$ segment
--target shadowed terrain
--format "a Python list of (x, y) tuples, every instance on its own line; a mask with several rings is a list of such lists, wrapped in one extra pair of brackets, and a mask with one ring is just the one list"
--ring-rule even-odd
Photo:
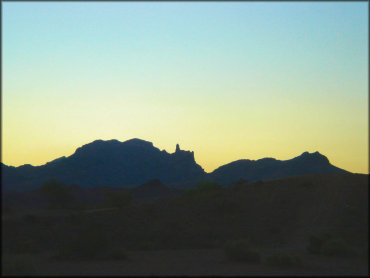
[[(289, 250), (298, 254), (305, 260), (306, 268), (275, 270), (263, 264), (249, 266), (251, 272), (266, 274), (273, 273), (303, 273), (315, 275), (336, 273), (346, 265), (347, 273), (355, 274), (367, 272), (368, 236), (368, 175), (352, 174), (318, 174), (255, 182), (240, 182), (229, 187), (206, 190), (187, 190), (178, 192), (176, 196), (167, 195), (164, 199), (140, 202), (132, 202), (119, 208), (82, 209), (56, 210), (31, 209), (21, 212), (15, 207), (8, 207), (3, 216), (3, 252), (7, 254), (19, 254), (30, 253), (37, 258), (44, 255), (45, 268), (39, 271), (49, 272), (52, 263), (57, 273), (65, 273), (63, 259), (55, 261), (54, 257), (61, 253), (69, 254), (68, 246), (81, 244), (80, 249), (85, 248), (85, 235), (91, 235), (101, 243), (95, 252), (104, 254), (113, 248), (122, 248), (132, 260), (125, 263), (130, 271), (120, 270), (128, 275), (137, 273), (140, 264), (144, 269), (146, 256), (158, 256), (146, 252), (160, 250), (168, 250), (164, 260), (171, 260), (173, 250), (217, 250), (208, 259), (212, 261), (213, 268), (200, 270), (203, 261), (185, 263), (188, 257), (178, 254), (179, 265), (193, 264), (198, 274), (212, 274), (215, 268), (222, 273), (241, 275), (248, 267), (227, 263), (226, 271), (220, 269), (224, 260), (222, 249), (225, 243), (231, 240), (246, 239), (253, 243), (263, 258), (273, 251)], [(311, 236), (328, 233), (341, 238), (356, 251), (356, 257), (347, 259), (308, 254), (307, 247)], [(189, 273), (182, 268), (165, 271), (153, 262), (147, 262), (149, 270), (158, 271), (153, 274)], [(158, 181), (153, 181), (140, 188), (153, 187), (168, 192)], [(78, 263), (73, 258), (75, 266), (75, 273), (89, 273), (78, 267)], [(149, 195), (138, 192), (145, 197)], [(338, 270), (332, 266), (338, 266)]]

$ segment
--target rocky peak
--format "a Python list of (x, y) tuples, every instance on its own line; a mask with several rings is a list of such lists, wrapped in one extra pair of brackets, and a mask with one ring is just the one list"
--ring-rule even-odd
[(323, 155), (317, 151), (312, 153), (310, 153), (306, 151), (307, 152), (303, 152), (300, 156), (296, 157), (300, 159), (301, 160), (308, 161), (314, 161), (326, 163), (329, 163), (329, 161), (326, 156)]
[(176, 148), (175, 153), (172, 154), (175, 158), (183, 160), (188, 160), (192, 162), (195, 162), (194, 153), (193, 151), (189, 151), (181, 150), (179, 144), (176, 144)]
[(128, 140), (124, 142), (123, 143), (123, 144), (142, 147), (153, 147), (153, 143), (151, 142), (136, 138), (135, 138)]

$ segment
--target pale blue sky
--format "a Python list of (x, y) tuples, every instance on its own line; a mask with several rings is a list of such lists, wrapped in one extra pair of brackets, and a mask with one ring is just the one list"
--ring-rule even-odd
[[(196, 150), (196, 159), (208, 171), (233, 160), (243, 158), (257, 159), (266, 156), (287, 159), (306, 151), (321, 151), (337, 166), (353, 171), (367, 172), (368, 42), (368, 2), (362, 2), (202, 2), (44, 2), (3, 2), (2, 28), (3, 54), (3, 161), (11, 165), (40, 164), (62, 155), (69, 155), (79, 146), (95, 139), (117, 139), (122, 141), (135, 137), (152, 141), (159, 147), (170, 151), (178, 141), (186, 148)], [(225, 150), (225, 145), (237, 146)], [(33, 138), (25, 142), (27, 135)]]

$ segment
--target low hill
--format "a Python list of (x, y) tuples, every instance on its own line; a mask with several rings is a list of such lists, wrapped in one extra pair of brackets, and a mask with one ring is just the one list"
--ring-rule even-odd
[(289, 160), (277, 160), (273, 158), (265, 158), (257, 160), (238, 160), (222, 166), (213, 171), (210, 175), (212, 179), (224, 185), (228, 185), (240, 179), (251, 181), (263, 180), (308, 174), (350, 173), (346, 171), (330, 164), (329, 160), (323, 155), (318, 152), (311, 153), (305, 152), (301, 155)]

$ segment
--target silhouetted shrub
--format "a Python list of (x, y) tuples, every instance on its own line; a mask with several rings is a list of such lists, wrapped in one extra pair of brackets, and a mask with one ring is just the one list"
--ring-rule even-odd
[(199, 191), (201, 192), (215, 190), (222, 189), (221, 185), (217, 184), (219, 183), (208, 181), (205, 181), (197, 183), (195, 187), (193, 188), (197, 191)]
[(220, 214), (228, 214), (239, 213), (241, 210), (240, 206), (236, 203), (232, 201), (227, 199), (222, 196), (220, 199), (215, 199), (214, 201), (215, 211)]
[(325, 233), (320, 236), (312, 235), (309, 238), (309, 243), (307, 247), (307, 251), (312, 254), (321, 254), (321, 250), (324, 243), (329, 240), (333, 238), (334, 238), (334, 236), (328, 233)]
[(272, 255), (271, 255), (266, 258), (266, 263), (267, 265), (276, 266), (281, 266), (285, 267), (294, 266), (303, 266), (302, 258), (296, 255), (291, 255), (287, 253), (276, 253)]
[(76, 233), (63, 245), (61, 249), (58, 257), (62, 259), (94, 259), (101, 258), (103, 254), (107, 251), (108, 247), (108, 241), (105, 233), (99, 228), (95, 226), (88, 226), (80, 227)]
[(24, 235), (17, 236), (11, 240), (10, 244), (11, 246), (12, 253), (21, 254), (27, 253), (27, 254), (40, 252), (40, 248), (41, 246), (37, 243), (33, 237), (29, 236), (22, 234)]
[(153, 239), (155, 240), (142, 240), (135, 242), (131, 242), (129, 243), (133, 249), (142, 250), (156, 250), (160, 249), (159, 246), (160, 245), (157, 239)]
[(3, 205), (2, 208), (2, 214), (5, 215), (12, 215), (14, 213), (14, 209), (11, 207), (7, 205)]
[(32, 224), (37, 223), (39, 219), (34, 215), (28, 214), (26, 214), (23, 218), (23, 220), (27, 223)]
[(309, 245), (307, 247), (307, 251), (312, 254), (320, 254), (322, 245), (323, 244), (323, 240), (319, 237), (314, 235), (311, 235), (309, 239)]
[(114, 246), (109, 250), (107, 255), (107, 259), (118, 260), (122, 260), (127, 259), (127, 254), (125, 249), (123, 248), (117, 247), (119, 246)]
[(22, 275), (26, 276), (31, 275), (36, 275), (37, 273), (37, 265), (35, 262), (34, 258), (30, 255), (18, 255), (2, 254), (2, 275), (7, 276), (18, 275)]
[(66, 219), (65, 217), (67, 223), (72, 225), (76, 225), (80, 223), (81, 219), (81, 216), (77, 215), (78, 214), (71, 212), (73, 213), (69, 213), (66, 217)]
[(195, 198), (207, 196), (209, 197), (213, 196), (216, 197), (221, 194), (220, 190), (223, 189), (222, 186), (215, 182), (209, 181), (203, 181), (198, 183), (194, 186), (194, 187), (183, 190), (183, 196), (188, 197)]
[(131, 204), (132, 200), (132, 195), (131, 191), (127, 190), (118, 190), (106, 189), (104, 193), (104, 199), (103, 203), (105, 206), (112, 207), (124, 208)]
[(310, 236), (309, 243), (307, 247), (307, 251), (312, 254), (320, 254), (328, 256), (332, 256), (345, 257), (357, 255), (355, 249), (348, 245), (344, 240), (340, 238), (327, 233), (320, 236), (322, 237), (314, 236)]
[(314, 185), (312, 181), (306, 181), (302, 183), (302, 186), (305, 188), (312, 188)]
[(88, 224), (83, 224), (83, 226), (79, 227), (77, 231), (61, 248), (58, 255), (57, 254), (57, 259), (77, 260), (94, 260), (117, 259), (126, 259), (125, 251), (110, 241), (106, 231), (105, 232), (104, 228), (96, 225)]
[(224, 251), (228, 259), (235, 261), (258, 263), (260, 262), (260, 255), (258, 251), (252, 249), (251, 244), (250, 246), (249, 241), (245, 240), (237, 240), (233, 241), (230, 241), (226, 243), (224, 247)]
[(50, 227), (58, 223), (59, 221), (55, 218), (51, 216), (48, 216), (40, 218), (40, 224), (46, 227)]
[(59, 209), (64, 208), (70, 208), (74, 203), (73, 188), (70, 186), (68, 186), (59, 181), (55, 179), (51, 179), (43, 185), (40, 189), (40, 193), (47, 199), (49, 203), (49, 207), (54, 209), (59, 208)]
[(321, 250), (321, 254), (329, 256), (345, 257), (354, 256), (356, 255), (356, 251), (346, 243), (343, 239), (339, 238), (332, 238), (323, 243)]
[(240, 179), (232, 183), (232, 188), (234, 189), (238, 189), (242, 187), (243, 186), (248, 183), (248, 180), (244, 179), (245, 178), (240, 178)]

